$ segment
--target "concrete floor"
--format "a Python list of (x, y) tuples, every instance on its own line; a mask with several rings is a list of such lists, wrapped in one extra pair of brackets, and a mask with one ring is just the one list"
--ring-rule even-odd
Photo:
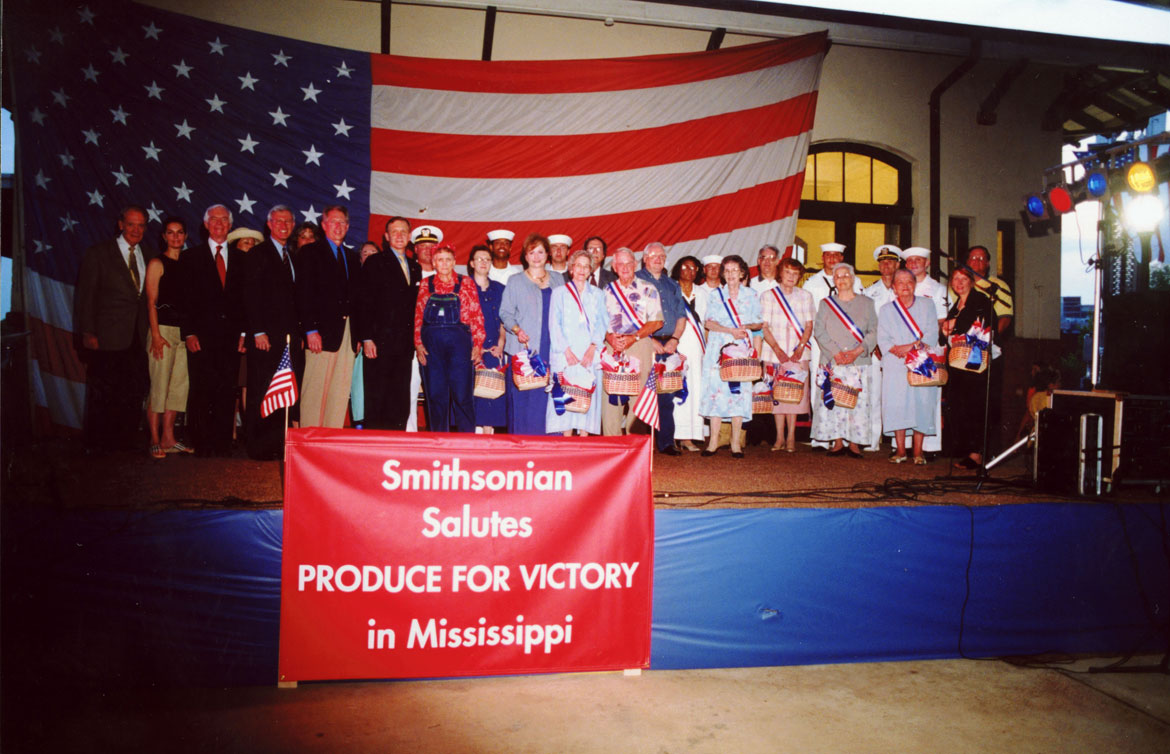
[(1170, 676), (1083, 673), (1103, 660), (1084, 660), (1060, 670), (1016, 667), (1000, 661), (942, 661), (648, 672), (633, 678), (614, 673), (532, 676), (433, 681), (302, 684), (299, 688), (106, 690), (67, 693), (44, 686), (45, 704), (29, 704), (21, 717), (5, 716), (5, 752), (87, 751), (346, 752), (799, 752), (1063, 752), (1115, 752), (1164, 754), (1170, 750)]

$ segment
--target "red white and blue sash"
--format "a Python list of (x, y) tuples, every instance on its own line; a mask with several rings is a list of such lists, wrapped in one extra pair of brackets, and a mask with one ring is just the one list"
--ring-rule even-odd
[(609, 283), (608, 288), (617, 301), (624, 315), (635, 325), (635, 329), (639, 330), (645, 325), (645, 321), (638, 315), (634, 307), (622, 290), (616, 281)]
[(864, 334), (840, 305), (831, 295), (824, 299), (825, 302), (837, 317), (840, 321), (859, 343), (864, 342)]
[[(724, 296), (722, 289), (717, 289), (723, 305), (729, 316), (734, 328), (740, 329), (744, 329), (741, 319), (735, 306), (733, 301)], [(746, 337), (742, 339), (749, 344), (750, 339)]]
[(578, 307), (587, 327), (591, 328), (588, 315), (583, 305), (583, 302), (580, 293), (576, 290), (576, 286), (573, 281), (569, 281), (565, 287), (569, 290), (570, 294)]
[(701, 347), (702, 352), (705, 353), (707, 344), (704, 330), (699, 324), (689, 306), (685, 307), (687, 320), (690, 327), (697, 337)]
[(795, 312), (793, 308), (781, 291), (779, 285), (771, 289), (771, 290), (786, 318), (793, 328), (799, 338), (803, 336), (803, 328), (799, 322)]
[(916, 341), (921, 341), (924, 336), (924, 332), (911, 315), (908, 309), (896, 298), (892, 301), (895, 310), (911, 332)]

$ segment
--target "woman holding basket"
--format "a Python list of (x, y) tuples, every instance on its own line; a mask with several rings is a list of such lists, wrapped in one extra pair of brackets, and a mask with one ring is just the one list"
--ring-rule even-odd
[(951, 286), (957, 296), (942, 325), (942, 330), (954, 349), (957, 341), (964, 345), (977, 343), (969, 360), (951, 361), (950, 378), (945, 389), (945, 407), (944, 422), (948, 429), (945, 439), (950, 456), (958, 458), (953, 465), (957, 469), (978, 469), (983, 463), (982, 453), (989, 372), (986, 365), (990, 358), (988, 336), (979, 334), (994, 332), (997, 325), (993, 306), (989, 298), (974, 288), (973, 273), (966, 267), (956, 267), (951, 275)]
[(602, 399), (600, 358), (606, 333), (605, 295), (600, 288), (589, 284), (592, 262), (588, 251), (580, 250), (573, 253), (566, 263), (571, 278), (565, 285), (557, 287), (552, 291), (549, 318), (551, 372), (560, 381), (581, 388), (594, 387), (587, 412), (582, 413), (564, 406), (558, 415), (556, 391), (548, 397), (546, 412), (546, 432), (561, 432), (565, 435), (601, 434), (600, 404)]
[(867, 441), (870, 421), (870, 402), (854, 397), (855, 405), (849, 407), (844, 397), (833, 396), (833, 406), (827, 405), (826, 394), (837, 392), (829, 389), (829, 383), (834, 382), (858, 391), (865, 385), (865, 368), (869, 366), (872, 352), (877, 341), (877, 319), (873, 300), (854, 291), (855, 273), (852, 265), (840, 263), (832, 267), (832, 280), (837, 292), (822, 300), (815, 319), (814, 332), (820, 351), (817, 400), (825, 401), (829, 410), (814, 412), (811, 432), (813, 439), (833, 443), (827, 454), (837, 456), (845, 454), (858, 459), (862, 458), (859, 446)]
[[(485, 324), (485, 340), (482, 358), (487, 367), (496, 368), (503, 362), (506, 332), (500, 320), (500, 308), (505, 286), (489, 278), (489, 272), (492, 267), (492, 257), (490, 249), (484, 245), (478, 245), (472, 249), (469, 265), (476, 287)], [(478, 397), (474, 398), (477, 433), (493, 435), (495, 427), (506, 426), (506, 399), (502, 396), (492, 399)]]
[(731, 456), (739, 460), (744, 457), (740, 444), (742, 424), (752, 418), (752, 393), (750, 382), (725, 382), (720, 375), (720, 355), (725, 346), (733, 346), (745, 352), (758, 350), (758, 336), (753, 344), (752, 332), (762, 329), (762, 317), (759, 294), (745, 284), (750, 274), (748, 266), (740, 255), (731, 255), (721, 260), (720, 277), (723, 285), (709, 293), (705, 326), (709, 333), (703, 364), (702, 393), (699, 411), (711, 420), (709, 443), (701, 455), (710, 457), (717, 452), (723, 418), (731, 419)]
[[(513, 369), (517, 368), (515, 358), (524, 351), (537, 355), (542, 366), (547, 372), (551, 348), (549, 326), (549, 314), (553, 289), (564, 282), (561, 273), (550, 270), (547, 266), (549, 242), (543, 235), (531, 234), (524, 243), (522, 256), (523, 274), (513, 274), (506, 284), (500, 307), (500, 319), (507, 332), (505, 350), (513, 359)], [(544, 435), (547, 397), (543, 389), (520, 390), (513, 387), (507, 391), (507, 426), (509, 434)]]
[(762, 361), (777, 364), (777, 381), (787, 372), (794, 378), (804, 374), (801, 399), (797, 402), (773, 401), (773, 414), (776, 427), (776, 440), (772, 447), (773, 452), (783, 449), (790, 453), (795, 451), (795, 428), (797, 415), (809, 413), (808, 371), (810, 351), (808, 344), (813, 334), (814, 308), (812, 294), (797, 287), (804, 272), (803, 266), (796, 259), (789, 257), (781, 261), (779, 267), (779, 285), (761, 292), (764, 344), (761, 351)]
[(897, 465), (907, 461), (905, 435), (908, 430), (912, 431), (913, 464), (924, 465), (923, 442), (925, 436), (935, 434), (938, 430), (934, 423), (939, 388), (934, 386), (913, 386), (908, 383), (906, 357), (915, 349), (925, 350), (939, 341), (937, 313), (933, 301), (927, 297), (915, 296), (916, 280), (914, 273), (899, 268), (892, 277), (894, 300), (882, 307), (878, 319), (878, 342), (882, 355), (882, 417), (884, 434), (894, 436), (894, 453), (889, 460)]

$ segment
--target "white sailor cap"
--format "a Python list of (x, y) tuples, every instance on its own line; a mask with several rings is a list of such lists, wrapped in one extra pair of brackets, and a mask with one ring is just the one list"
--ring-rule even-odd
[(822, 244), (820, 248), (822, 253), (844, 253), (846, 247), (842, 244), (834, 242)]
[(570, 236), (562, 234), (557, 234), (548, 236), (549, 245), (561, 244), (571, 248), (573, 240)]
[(441, 242), (443, 238), (443, 234), (441, 230), (435, 226), (429, 225), (422, 225), (413, 230), (410, 237), (412, 243), (437, 243)]
[(702, 257), (701, 261), (704, 266), (711, 264), (720, 264), (724, 258), (721, 255), (713, 254)]
[(875, 261), (880, 261), (884, 259), (889, 259), (902, 260), (902, 250), (898, 247), (892, 244), (884, 244), (875, 248), (873, 253)]
[(902, 251), (902, 259), (908, 259), (912, 257), (921, 257), (926, 259), (930, 258), (931, 254), (930, 250), (922, 247), (910, 247)]
[(514, 240), (514, 232), (504, 229), (499, 229), (488, 232), (487, 239), (491, 242), (502, 239), (510, 241)]

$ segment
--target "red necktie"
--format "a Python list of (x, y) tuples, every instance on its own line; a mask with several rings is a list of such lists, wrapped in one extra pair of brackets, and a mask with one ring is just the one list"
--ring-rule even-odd
[(216, 244), (216, 258), (215, 258), (218, 275), (221, 283), (221, 287), (225, 287), (226, 283), (226, 263), (222, 253), (222, 245)]

